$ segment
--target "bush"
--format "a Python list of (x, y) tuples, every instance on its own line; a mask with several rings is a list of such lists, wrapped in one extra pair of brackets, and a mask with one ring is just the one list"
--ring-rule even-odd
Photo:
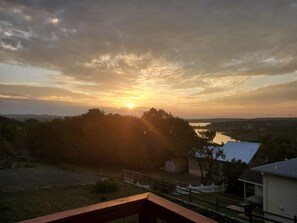
[(99, 193), (110, 193), (115, 192), (119, 190), (119, 186), (117, 182), (110, 180), (105, 180), (103, 181), (98, 181), (95, 186), (95, 191)]

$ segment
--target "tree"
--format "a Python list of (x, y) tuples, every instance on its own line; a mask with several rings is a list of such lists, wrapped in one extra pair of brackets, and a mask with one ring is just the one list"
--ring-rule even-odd
[(165, 159), (172, 158), (172, 156), (176, 156), (187, 155), (192, 149), (194, 147), (197, 136), (193, 128), (189, 124), (188, 122), (178, 117), (174, 117), (172, 114), (168, 113), (161, 109), (158, 110), (152, 107), (148, 112), (144, 112), (144, 113), (141, 119), (145, 125), (145, 130), (147, 138), (150, 138), (152, 142), (157, 142), (157, 144), (153, 146), (157, 149), (162, 150), (162, 154), (159, 154)]
[(87, 113), (80, 116), (63, 118), (31, 125), (33, 129), (30, 130), (28, 136), (28, 147), (37, 158), (52, 162), (68, 162), (76, 164), (93, 165), (110, 165), (140, 170), (143, 171), (149, 171), (153, 168), (158, 167), (167, 159), (179, 155), (186, 155), (192, 148), (196, 138), (196, 134), (188, 122), (180, 118), (174, 116), (160, 109), (158, 110), (153, 108), (143, 114), (141, 118), (130, 116), (123, 116), (116, 114), (105, 114), (101, 109), (90, 109)]
[(282, 136), (277, 135), (271, 136), (273, 135), (265, 135), (263, 136), (259, 136), (261, 144), (260, 149), (265, 157), (266, 161), (269, 163), (280, 161), (292, 158), (297, 157), (297, 147), (296, 143), (293, 139)]
[[(227, 189), (230, 191), (236, 192), (235, 191), (240, 189), (240, 184), (238, 181), (238, 179), (243, 172), (247, 169), (247, 164), (239, 160), (232, 159), (232, 161), (231, 162), (227, 162), (223, 165), (222, 170), (223, 174), (225, 178), (225, 182), (227, 183), (228, 187)], [(238, 190), (237, 192), (239, 192)]]
[[(198, 163), (201, 172), (202, 182), (205, 183), (209, 180), (215, 180), (218, 176), (219, 178), (219, 168), (217, 160), (220, 158), (225, 158), (225, 156), (222, 149), (213, 142), (214, 137), (215, 139), (216, 131), (207, 130), (205, 131), (199, 131), (199, 135), (196, 140), (196, 145), (190, 154)], [(204, 172), (208, 173), (206, 177), (204, 173)]]

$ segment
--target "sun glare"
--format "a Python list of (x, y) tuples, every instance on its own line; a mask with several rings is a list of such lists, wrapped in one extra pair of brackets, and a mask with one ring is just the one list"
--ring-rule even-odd
[(128, 103), (127, 106), (130, 110), (131, 109), (135, 108), (135, 104), (133, 103)]

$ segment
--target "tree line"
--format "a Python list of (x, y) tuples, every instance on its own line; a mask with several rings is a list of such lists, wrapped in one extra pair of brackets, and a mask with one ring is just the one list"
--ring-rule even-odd
[(79, 116), (62, 118), (46, 122), (42, 122), (29, 130), (27, 140), (27, 145), (33, 156), (54, 163), (63, 161), (75, 164), (90, 165), (110, 165), (143, 170), (149, 170), (161, 165), (165, 160), (175, 156), (186, 155), (193, 147), (197, 137), (193, 129), (188, 122), (165, 111), (152, 108), (140, 117), (128, 116), (124, 116), (116, 114), (105, 114), (105, 112), (99, 109), (91, 109), (85, 114)]
[[(208, 169), (208, 176), (215, 176), (216, 172), (215, 158), (225, 156), (217, 147), (211, 147), (214, 145), (213, 140), (215, 136), (215, 132), (210, 130), (202, 132), (199, 137), (186, 120), (176, 117), (169, 113), (161, 109), (152, 108), (144, 113), (141, 117), (127, 116), (116, 114), (107, 114), (102, 110), (96, 108), (90, 110), (86, 113), (78, 116), (59, 118), (49, 121), (40, 122), (35, 119), (29, 119), (23, 122), (18, 121), (0, 116), (0, 153), (1, 158), (10, 153), (16, 153), (23, 150), (29, 151), (32, 157), (52, 163), (66, 162), (81, 165), (110, 165), (139, 170), (144, 170), (149, 171), (154, 168), (161, 166), (165, 160), (179, 156), (186, 156), (199, 154), (198, 160), (204, 167)], [(286, 138), (277, 134), (273, 136), (269, 135), (262, 136), (259, 140), (262, 144), (260, 148), (269, 162), (279, 161), (285, 158), (290, 158), (297, 157), (296, 141), (291, 138)]]

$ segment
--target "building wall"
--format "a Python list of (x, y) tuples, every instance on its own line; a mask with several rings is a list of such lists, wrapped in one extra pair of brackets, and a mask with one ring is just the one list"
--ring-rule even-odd
[(175, 167), (174, 166), (174, 162), (170, 161), (166, 161), (165, 164), (165, 170), (168, 172), (174, 172)]
[(259, 185), (255, 185), (255, 195), (262, 197), (263, 197), (263, 187)]
[[(189, 157), (188, 160), (188, 173), (192, 175), (199, 176), (201, 177), (201, 172), (200, 167), (197, 161), (198, 160), (193, 159), (195, 158)], [(208, 172), (204, 171), (203, 171), (204, 175)]]
[(166, 161), (165, 164), (165, 170), (168, 172), (178, 173), (183, 172), (187, 170), (188, 166), (186, 158), (181, 157), (183, 158), (178, 158), (171, 160)]
[(188, 159), (188, 173), (192, 175), (201, 176), (201, 173), (200, 168), (198, 163), (194, 158), (190, 157)]
[[(297, 217), (297, 179), (294, 179), (276, 176), (274, 175), (264, 174), (263, 179), (263, 195), (264, 193), (263, 202), (263, 210), (269, 212), (292, 218), (296, 215)], [(293, 222), (288, 220), (275, 218), (277, 217), (268, 216), (268, 218), (272, 218), (279, 221), (286, 223), (287, 222)]]

